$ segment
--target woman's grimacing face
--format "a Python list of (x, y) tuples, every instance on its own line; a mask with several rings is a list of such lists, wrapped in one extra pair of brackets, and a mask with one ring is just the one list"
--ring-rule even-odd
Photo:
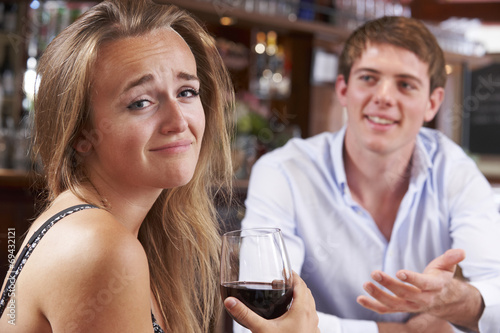
[(93, 181), (96, 177), (104, 180), (116, 189), (172, 188), (186, 184), (191, 180), (198, 160), (205, 126), (204, 112), (199, 95), (200, 83), (197, 77), (196, 63), (193, 55), (185, 41), (172, 29), (161, 29), (143, 36), (125, 38), (105, 43), (99, 50), (97, 62), (94, 69), (93, 84), (91, 96), (93, 132), (92, 148), (85, 158), (86, 167)]
[(406, 149), (410, 152), (413, 148), (414, 139), (424, 122), (432, 120), (438, 109), (445, 91), (439, 87), (430, 94), (430, 80), (428, 72), (428, 65), (419, 59), (415, 54), (408, 50), (388, 44), (378, 44), (368, 43), (360, 58), (353, 63), (348, 83), (341, 78), (337, 85), (337, 91), (341, 104), (348, 109), (348, 129), (345, 137), (362, 150), (367, 150), (380, 154), (388, 154)]

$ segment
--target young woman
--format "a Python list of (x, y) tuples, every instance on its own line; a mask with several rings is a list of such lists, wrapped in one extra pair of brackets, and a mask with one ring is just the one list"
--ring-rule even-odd
[[(38, 68), (40, 83), (35, 106), (34, 151), (42, 163), (48, 194), (48, 208), (33, 222), (11, 274), (5, 279), (0, 307), (0, 332), (208, 332), (218, 315), (219, 294), (218, 279), (220, 240), (212, 197), (219, 188), (230, 188), (231, 170), (228, 130), (228, 122), (233, 102), (233, 94), (230, 80), (211, 38), (192, 17), (174, 7), (159, 5), (147, 0), (112, 0), (99, 3), (54, 39), (41, 58)], [(255, 332), (284, 332), (295, 326), (297, 332), (316, 332), (317, 318), (312, 297), (304, 283), (296, 275), (293, 306), (287, 314), (274, 321), (267, 321), (250, 312), (242, 304), (230, 299), (225, 302), (231, 314)]]

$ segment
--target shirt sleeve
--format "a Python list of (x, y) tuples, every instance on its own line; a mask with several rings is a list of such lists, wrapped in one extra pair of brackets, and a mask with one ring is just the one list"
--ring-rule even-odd
[[(378, 327), (376, 323), (372, 321), (340, 319), (335, 316), (323, 313), (318, 312), (319, 322), (318, 326), (321, 333), (378, 333)], [(250, 333), (250, 331), (237, 323), (233, 320), (233, 333)]]
[(464, 249), (467, 257), (460, 265), (464, 275), (480, 292), (485, 304), (485, 308), (479, 322), (480, 332), (500, 332), (500, 272), (500, 215), (494, 199), (494, 194), (488, 182), (480, 172), (472, 161), (466, 161), (457, 165), (453, 168), (452, 177), (449, 182), (448, 193), (450, 200), (450, 234), (453, 240), (452, 247)]
[(296, 232), (296, 220), (293, 201), (293, 195), (289, 183), (285, 174), (281, 169), (278, 163), (273, 163), (268, 156), (262, 156), (252, 168), (247, 196), (245, 203), (246, 212), (242, 224), (242, 228), (275, 227), (281, 229), (290, 262), (293, 270), (300, 274), (305, 255), (303, 242)]
[(361, 320), (341, 319), (331, 315), (318, 312), (320, 333), (378, 333), (378, 327), (375, 321)]

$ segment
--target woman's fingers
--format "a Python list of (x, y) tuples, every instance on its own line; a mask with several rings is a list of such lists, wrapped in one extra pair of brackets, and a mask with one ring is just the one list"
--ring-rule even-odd
[(258, 332), (261, 326), (265, 325), (266, 320), (261, 317), (252, 311), (247, 307), (243, 303), (237, 299), (233, 297), (229, 297), (224, 300), (224, 305), (233, 318), (241, 325), (242, 325), (249, 329), (253, 332)]
[(314, 331), (315, 333), (319, 322), (319, 318), (316, 311), (315, 305), (315, 301), (310, 290), (300, 276), (293, 271), (293, 280), (294, 290), (293, 294), (294, 300), (290, 309), (284, 316), (293, 316), (296, 314), (301, 316), (306, 324), (306, 326), (310, 326), (314, 327)]
[(240, 301), (233, 297), (229, 297), (224, 300), (224, 305), (233, 318), (240, 324), (251, 330), (254, 333), (290, 333), (294, 332), (307, 333), (319, 333), (318, 327), (319, 319), (315, 307), (315, 302), (311, 292), (299, 275), (293, 272), (293, 301), (290, 310), (280, 317), (272, 320), (267, 320), (261, 317), (252, 311)]

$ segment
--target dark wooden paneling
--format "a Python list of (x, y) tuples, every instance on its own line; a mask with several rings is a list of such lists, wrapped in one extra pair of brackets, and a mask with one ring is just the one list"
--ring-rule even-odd
[(419, 19), (434, 21), (442, 21), (452, 17), (478, 18), (485, 22), (500, 22), (500, 1), (494, 2), (476, 2), (472, 1), (451, 3), (447, 1), (431, 0), (414, 0), (411, 4), (412, 16)]
[[(8, 245), (16, 245), (16, 254), (24, 238), (25, 233), (29, 227), (30, 223), (35, 214), (34, 194), (26, 187), (0, 186), (0, 281), (3, 281), (5, 275), (9, 268), (8, 261), (9, 249)], [(12, 234), (9, 234), (9, 230), (14, 230), (15, 234), (15, 238), (11, 238)]]

